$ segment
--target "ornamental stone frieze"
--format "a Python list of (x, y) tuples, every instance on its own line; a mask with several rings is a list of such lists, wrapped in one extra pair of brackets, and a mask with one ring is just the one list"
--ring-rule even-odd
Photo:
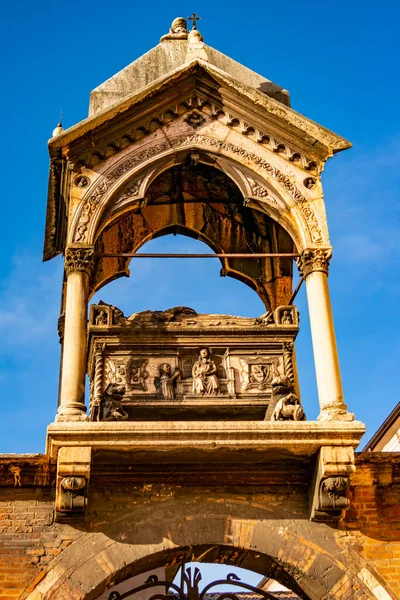
[(89, 276), (94, 265), (95, 252), (93, 247), (68, 247), (65, 252), (64, 263), (66, 271), (68, 275), (74, 271), (86, 272)]
[(306, 277), (313, 272), (319, 271), (328, 275), (330, 261), (332, 254), (332, 250), (330, 249), (311, 249), (305, 250), (297, 260), (297, 265), (301, 276)]
[(301, 402), (294, 389), (293, 343), (298, 331), (298, 313), (294, 306), (279, 306), (272, 314), (274, 319), (267, 322), (260, 319), (222, 315), (202, 315), (187, 307), (176, 307), (163, 311), (146, 311), (126, 317), (116, 307), (101, 303), (91, 306), (89, 322), (89, 343), (87, 371), (91, 381), (91, 421), (97, 421), (176, 420), (190, 418), (199, 420), (210, 417), (228, 419), (233, 417), (253, 420), (298, 421), (305, 418)]
[[(164, 162), (169, 155), (183, 152), (195, 147), (207, 154), (223, 157), (231, 161), (233, 166), (244, 161), (254, 175), (249, 181), (250, 193), (262, 202), (273, 205), (274, 209), (295, 228), (296, 237), (301, 245), (326, 243), (327, 237), (326, 229), (319, 214), (309, 201), (309, 193), (314, 193), (291, 173), (286, 172), (280, 168), (273, 154), (268, 160), (265, 151), (255, 152), (258, 147), (250, 143), (241, 146), (237, 143), (227, 142), (204, 134), (196, 133), (183, 136), (170, 130), (169, 139), (159, 142), (157, 137), (148, 141), (145, 147), (139, 145), (108, 168), (88, 191), (74, 219), (69, 236), (70, 241), (74, 243), (91, 243), (105, 214), (110, 215), (114, 209), (121, 209), (121, 193), (123, 201), (127, 198), (138, 197), (137, 175), (140, 165), (152, 160), (153, 170), (157, 167), (159, 161)], [(263, 178), (270, 186), (272, 194), (261, 183)], [(132, 172), (133, 184), (129, 185), (126, 177)], [(290, 214), (298, 215), (294, 221)], [(142, 188), (140, 196), (147, 191)], [(164, 163), (159, 168), (164, 169)], [(279, 204), (274, 198), (279, 198)]]

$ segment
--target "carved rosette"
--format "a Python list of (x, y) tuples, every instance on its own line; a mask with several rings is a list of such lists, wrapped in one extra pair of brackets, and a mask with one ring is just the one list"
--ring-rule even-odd
[(68, 247), (65, 252), (64, 265), (68, 276), (72, 271), (77, 271), (86, 272), (90, 276), (92, 268), (94, 264), (95, 252), (93, 247)]
[(312, 250), (305, 250), (297, 260), (297, 265), (301, 276), (306, 278), (310, 273), (318, 271), (322, 272), (328, 275), (329, 265), (332, 254), (332, 249), (314, 249)]

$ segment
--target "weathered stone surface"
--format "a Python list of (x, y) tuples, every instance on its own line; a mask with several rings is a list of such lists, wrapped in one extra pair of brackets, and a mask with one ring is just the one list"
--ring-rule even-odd
[[(118, 308), (103, 303), (91, 306), (89, 329), (88, 373), (91, 381), (91, 417), (93, 421), (110, 420), (175, 420), (270, 420), (273, 416), (276, 404), (282, 398), (273, 393), (273, 381), (285, 376), (292, 390), (294, 384), (293, 343), (298, 330), (298, 315), (295, 306), (279, 307), (265, 319), (259, 319), (221, 315), (198, 314), (188, 307), (177, 307), (163, 311), (145, 311), (126, 318)], [(108, 407), (105, 416), (103, 407), (115, 405), (115, 415)], [(281, 421), (292, 417), (279, 411)]]
[[(86, 523), (78, 527), (54, 522), (54, 489), (24, 485), (15, 488), (0, 472), (1, 499), (0, 568), (0, 587), (4, 597), (28, 597), (32, 599), (75, 598), (94, 600), (104, 590), (122, 579), (167, 564), (175, 564), (196, 558), (206, 562), (223, 562), (248, 568), (277, 578), (293, 589), (305, 593), (313, 600), (325, 598), (377, 598), (395, 598), (400, 592), (398, 573), (400, 559), (398, 506), (400, 501), (398, 489), (393, 481), (384, 485), (378, 484), (379, 472), (390, 463), (396, 465), (400, 458), (387, 454), (383, 457), (357, 456), (357, 466), (369, 478), (361, 480), (356, 474), (351, 488), (352, 505), (337, 529), (308, 521), (307, 495), (304, 485), (289, 478), (290, 484), (284, 484), (284, 478), (268, 484), (259, 470), (258, 479), (238, 479), (237, 484), (225, 486), (221, 477), (214, 481), (206, 478), (203, 485), (199, 476), (184, 488), (178, 481), (155, 485), (149, 470), (134, 481), (125, 480), (122, 471), (119, 483), (100, 461), (94, 465)], [(31, 464), (35, 466), (40, 457), (34, 457)], [(16, 455), (20, 463), (24, 457)]]
[(120, 422), (103, 422), (81, 423), (76, 422), (64, 423), (57, 422), (49, 425), (47, 432), (47, 453), (55, 457), (59, 448), (66, 446), (74, 447), (87, 446), (100, 450), (133, 451), (138, 455), (140, 451), (147, 453), (153, 451), (157, 462), (163, 454), (172, 457), (174, 453), (190, 452), (195, 451), (201, 455), (221, 461), (224, 452), (238, 453), (242, 450), (250, 458), (274, 450), (301, 456), (311, 456), (324, 446), (356, 448), (365, 430), (364, 424), (357, 422), (334, 422), (325, 424), (317, 422), (297, 421), (252, 421), (158, 422)]
[[(89, 115), (93, 115), (111, 105), (121, 101), (129, 95), (152, 83), (158, 79), (179, 68), (193, 57), (188, 53), (187, 31), (185, 35), (163, 36), (161, 43), (152, 49), (106, 81), (91, 92)], [(204, 53), (201, 58), (205, 57), (209, 63), (222, 70), (238, 80), (272, 97), (290, 107), (289, 93), (277, 85), (215, 49), (204, 44)]]

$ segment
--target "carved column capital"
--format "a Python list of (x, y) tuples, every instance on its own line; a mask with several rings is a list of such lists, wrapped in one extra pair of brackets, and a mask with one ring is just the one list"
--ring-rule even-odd
[(95, 252), (93, 247), (67, 247), (65, 253), (64, 261), (65, 269), (68, 276), (72, 271), (77, 271), (86, 272), (90, 276), (92, 268), (94, 264)]
[(305, 249), (296, 262), (301, 276), (306, 278), (311, 272), (320, 271), (328, 275), (329, 265), (332, 254), (332, 249)]

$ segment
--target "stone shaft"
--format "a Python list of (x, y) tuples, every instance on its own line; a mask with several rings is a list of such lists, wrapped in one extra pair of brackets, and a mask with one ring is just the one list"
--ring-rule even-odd
[(86, 418), (86, 408), (84, 403), (86, 360), (87, 311), (89, 278), (87, 271), (74, 270), (69, 273), (67, 283), (64, 343), (62, 369), (60, 405), (58, 411), (57, 420), (81, 420)]
[(306, 284), (314, 358), (317, 382), (319, 401), (321, 412), (320, 418), (330, 417), (335, 419), (335, 414), (347, 413), (347, 409), (344, 403), (338, 356), (327, 277), (326, 271), (311, 271), (306, 278)]

